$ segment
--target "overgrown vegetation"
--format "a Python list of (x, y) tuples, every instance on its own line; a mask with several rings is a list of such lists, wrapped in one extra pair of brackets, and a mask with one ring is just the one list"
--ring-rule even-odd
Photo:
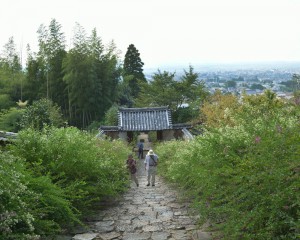
[(127, 156), (128, 148), (120, 141), (101, 141), (75, 128), (57, 128), (51, 127), (38, 131), (30, 129), (19, 132), (18, 138), (14, 144), (9, 147), (9, 151), (1, 152), (0, 157), (1, 164), (0, 169), (0, 239), (32, 239), (39, 235), (46, 235), (57, 234), (63, 229), (71, 227), (75, 224), (80, 222), (81, 215), (87, 211), (95, 201), (99, 201), (105, 196), (114, 196), (123, 191), (127, 181), (127, 172), (124, 166), (124, 156)]
[[(169, 106), (172, 111), (173, 123), (184, 122), (203, 123), (203, 135), (190, 142), (169, 142), (158, 146), (161, 174), (187, 189), (202, 217), (203, 222), (210, 221), (217, 237), (228, 239), (300, 239), (299, 206), (300, 140), (299, 129), (300, 100), (299, 93), (299, 75), (294, 75), (291, 81), (282, 82), (286, 89), (295, 92), (294, 102), (285, 102), (277, 99), (275, 94), (269, 91), (261, 96), (245, 96), (241, 99), (218, 92), (209, 98), (204, 83), (191, 65), (179, 80), (175, 78), (175, 73), (157, 71), (148, 82), (145, 77), (140, 53), (133, 44), (129, 45), (122, 67), (118, 51), (113, 41), (105, 47), (95, 28), (88, 36), (84, 28), (77, 24), (74, 33), (72, 47), (67, 51), (61, 25), (53, 18), (48, 27), (41, 25), (38, 31), (39, 50), (32, 53), (28, 45), (26, 69), (22, 68), (13, 38), (9, 39), (0, 58), (0, 130), (17, 132), (23, 129), (12, 146), (0, 155), (0, 239), (34, 239), (40, 236), (55, 234), (80, 222), (81, 215), (95, 202), (108, 195), (115, 195), (122, 191), (127, 181), (127, 172), (123, 165), (129, 149), (119, 141), (100, 141), (73, 127), (57, 129), (62, 126), (74, 126), (92, 131), (98, 128), (100, 124), (117, 125), (117, 111), (119, 106), (138, 107)], [(245, 80), (240, 77), (226, 83), (227, 87), (236, 86), (235, 81)], [(155, 132), (150, 132), (150, 138), (155, 140)]]
[(206, 132), (191, 142), (182, 142), (178, 141), (170, 142), (160, 145), (157, 150), (160, 156), (160, 173), (168, 179), (177, 183), (187, 189), (201, 215), (203, 222), (209, 221), (212, 225), (212, 230), (216, 230), (216, 236), (226, 239), (300, 239), (300, 197), (299, 193), (300, 183), (300, 163), (299, 106), (292, 103), (287, 103), (277, 99), (274, 93), (267, 91), (263, 96), (244, 96), (243, 101), (232, 105), (228, 104), (225, 109), (223, 100), (227, 98), (227, 104), (233, 100), (225, 96), (214, 96), (205, 106), (207, 115), (206, 120), (212, 119), (208, 110), (218, 107), (219, 111), (213, 112), (215, 120), (206, 122)]

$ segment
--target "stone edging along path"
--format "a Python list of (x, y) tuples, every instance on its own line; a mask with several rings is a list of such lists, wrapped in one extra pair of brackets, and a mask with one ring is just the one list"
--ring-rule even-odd
[(87, 218), (87, 224), (90, 230), (79, 231), (70, 239), (77, 240), (109, 240), (113, 239), (134, 240), (162, 240), (166, 239), (173, 240), (177, 239), (184, 240), (207, 240), (211, 239), (210, 233), (199, 230), (197, 224), (198, 216), (189, 214), (188, 204), (181, 201), (177, 191), (164, 182), (162, 178), (157, 177), (155, 186), (146, 187), (146, 175), (143, 166), (143, 159), (138, 162), (139, 167), (138, 172), (139, 188), (132, 182), (128, 191), (114, 204), (101, 211), (93, 216)]

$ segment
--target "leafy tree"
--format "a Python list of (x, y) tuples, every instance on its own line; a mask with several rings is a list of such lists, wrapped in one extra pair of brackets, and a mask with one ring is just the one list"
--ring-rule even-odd
[(288, 92), (292, 92), (294, 87), (294, 82), (290, 80), (291, 81), (284, 81), (279, 83), (284, 86), (280, 88), (282, 89), (280, 90)]
[(63, 126), (64, 123), (61, 112), (59, 107), (52, 102), (51, 100), (47, 99), (40, 99), (42, 100), (34, 101), (32, 105), (27, 107), (22, 115), (20, 122), (20, 125), (22, 129), (27, 128), (32, 128), (38, 130), (39, 130), (43, 129), (45, 125), (58, 127)]
[(194, 68), (190, 65), (188, 71), (184, 70), (184, 75), (181, 77), (179, 82), (176, 82), (176, 87), (178, 92), (179, 102), (178, 101), (177, 106), (181, 106), (181, 104), (186, 103), (192, 104), (192, 103), (196, 101), (198, 103), (202, 101), (208, 96), (208, 92), (205, 86), (205, 85), (204, 81), (199, 80), (199, 74), (194, 72)]
[(176, 73), (171, 73), (166, 71), (162, 72), (158, 70), (159, 71), (152, 76), (152, 81), (149, 81), (149, 83), (141, 83), (141, 91), (137, 100), (136, 101), (136, 106), (141, 107), (148, 107), (169, 106), (173, 110), (177, 110), (178, 98), (176, 95), (176, 89), (175, 87), (176, 81), (174, 78)]
[(255, 89), (263, 90), (266, 88), (260, 84), (252, 84), (250, 87), (250, 89), (256, 90)]
[[(205, 99), (208, 94), (204, 86), (204, 82), (199, 80), (199, 75), (193, 71), (193, 67), (189, 66), (189, 71), (184, 71), (184, 75), (180, 79), (179, 81), (175, 80), (175, 73), (171, 73), (166, 71), (162, 72), (159, 69), (158, 72), (153, 75), (152, 79), (149, 83), (145, 83), (141, 84), (141, 92), (136, 102), (136, 106), (142, 107), (159, 106), (168, 106), (172, 110), (173, 116), (173, 121), (177, 122), (181, 119), (191, 120), (193, 118), (198, 114), (199, 110), (200, 103)], [(182, 114), (185, 114), (188, 113), (188, 117), (183, 117)], [(188, 109), (182, 109), (185, 108), (184, 104), (186, 104)]]
[(11, 108), (10, 109), (4, 110), (0, 112), (0, 130), (12, 132), (18, 132), (20, 129), (19, 123), (21, 119), (22, 115), (24, 111), (23, 109)]
[(118, 107), (117, 105), (113, 105), (105, 114), (104, 124), (110, 126), (117, 126), (118, 124)]
[(133, 107), (134, 103), (134, 100), (132, 95), (131, 94), (131, 90), (128, 84), (128, 81), (123, 81), (125, 80), (121, 81), (120, 81), (117, 87), (117, 101), (118, 105), (122, 106)]
[(173, 113), (173, 122), (186, 122), (190, 121), (198, 116), (200, 107), (208, 95), (208, 92), (205, 86), (204, 81), (199, 80), (199, 74), (194, 72), (194, 68), (190, 65), (188, 71), (184, 70), (184, 75), (180, 77), (180, 81), (176, 81), (175, 84), (176, 94), (178, 98), (177, 103), (177, 109)]
[(232, 126), (236, 124), (234, 123), (230, 117), (228, 110), (229, 111), (238, 111), (240, 105), (237, 97), (231, 94), (225, 95), (224, 95), (218, 90), (205, 101), (201, 109), (201, 113), (200, 119), (197, 120), (200, 122), (204, 122), (207, 127), (219, 127), (224, 124), (227, 125)]
[(11, 98), (9, 94), (5, 93), (1, 94), (0, 95), (0, 109), (9, 109), (12, 105), (13, 107), (14, 103)]
[(127, 82), (132, 94), (133, 98), (137, 97), (140, 91), (139, 83), (140, 81), (145, 83), (146, 81), (143, 71), (143, 67), (144, 63), (142, 61), (140, 57), (140, 53), (139, 52), (133, 44), (130, 44), (125, 55), (123, 67), (124, 72), (123, 75), (124, 81)]
[(236, 88), (237, 84), (236, 81), (232, 80), (228, 81), (226, 81), (225, 86), (225, 87), (230, 88)]

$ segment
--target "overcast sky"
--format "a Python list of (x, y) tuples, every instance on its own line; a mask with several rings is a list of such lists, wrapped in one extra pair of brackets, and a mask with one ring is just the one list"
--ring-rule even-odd
[(14, 37), (18, 50), (23, 46), (23, 55), (28, 42), (32, 48), (36, 50), (37, 40), (36, 31), (41, 24), (48, 26), (53, 17), (61, 24), (69, 44), (76, 21), (90, 33), (94, 27), (106, 45), (112, 39), (121, 51), (121, 57), (124, 58), (128, 45), (133, 43), (139, 51), (146, 68), (152, 67), (157, 68), (164, 64), (182, 64), (188, 66), (189, 64), (250, 61), (300, 61), (300, 0), (50, 0), (2, 0), (0, 4), (0, 44), (1, 50), (10, 37)]

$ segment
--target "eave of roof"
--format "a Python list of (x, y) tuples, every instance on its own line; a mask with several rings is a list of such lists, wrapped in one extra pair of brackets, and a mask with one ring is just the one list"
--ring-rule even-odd
[(100, 126), (100, 128), (99, 129), (107, 132), (116, 131), (116, 132), (119, 131), (119, 127), (117, 126)]

